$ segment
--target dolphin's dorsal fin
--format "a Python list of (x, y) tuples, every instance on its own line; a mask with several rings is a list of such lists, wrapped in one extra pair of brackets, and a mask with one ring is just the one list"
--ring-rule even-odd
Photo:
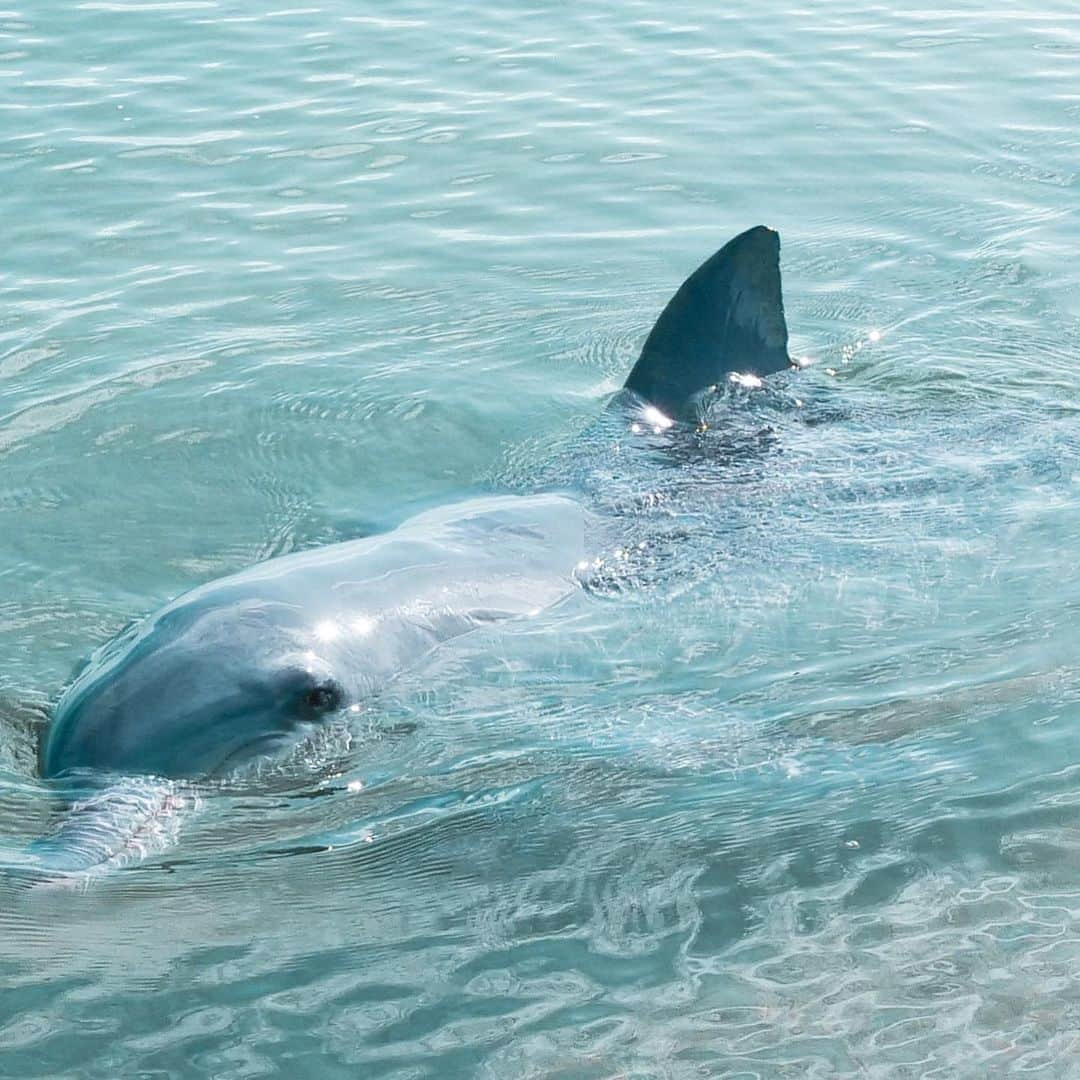
[(730, 372), (766, 376), (792, 366), (787, 352), (788, 336), (783, 307), (779, 265), (779, 233), (765, 226), (757, 226), (733, 238), (694, 272), (677, 291), (656, 322), (624, 386), (672, 418), (684, 418), (695, 411), (702, 392), (725, 381)]

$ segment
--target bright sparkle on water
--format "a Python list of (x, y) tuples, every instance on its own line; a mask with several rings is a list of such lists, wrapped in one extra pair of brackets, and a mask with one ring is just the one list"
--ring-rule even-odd
[(650, 426), (655, 433), (672, 428), (674, 421), (655, 406), (647, 405), (642, 410), (642, 418), (646, 425)]
[(763, 385), (763, 380), (759, 377), (751, 373), (733, 373), (729, 377), (731, 383), (743, 389), (760, 389)]

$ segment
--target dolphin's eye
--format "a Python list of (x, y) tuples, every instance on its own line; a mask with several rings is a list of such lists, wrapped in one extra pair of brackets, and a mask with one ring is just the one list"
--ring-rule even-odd
[(314, 715), (320, 715), (340, 709), (344, 702), (344, 691), (340, 684), (330, 679), (325, 679), (308, 688), (304, 693), (302, 699), (302, 704), (304, 711)]

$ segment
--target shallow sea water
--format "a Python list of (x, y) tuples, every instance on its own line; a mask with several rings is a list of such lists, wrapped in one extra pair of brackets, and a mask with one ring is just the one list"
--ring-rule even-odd
[[(387, 528), (419, 509), (482, 491), (570, 487), (626, 530), (593, 588), (535, 621), (477, 633), (400, 678), (367, 721), (234, 782), (183, 794), (193, 806), (160, 845), (76, 891), (0, 892), (0, 1074), (21, 1077), (895, 1077), (1076, 1076), (1080, 1068), (1080, 569), (1071, 547), (1080, 531), (1080, 179), (1080, 14), (1071, 2), (913, 7), (767, 1), (734, 7), (630, 2), (509, 8), (400, 3), (385, 11), (331, 0), (282, 10), (241, 3), (18, 0), (0, 18), (0, 618), (0, 847), (9, 862), (57, 817), (33, 767), (36, 726), (81, 657), (182, 590), (269, 556)], [(810, 366), (718, 403), (709, 432), (673, 447), (635, 439), (598, 416), (681, 278), (731, 235), (761, 221), (779, 228), (791, 346)]]

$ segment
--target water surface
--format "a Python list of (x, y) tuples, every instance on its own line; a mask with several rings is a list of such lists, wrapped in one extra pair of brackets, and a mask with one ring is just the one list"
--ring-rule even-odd
[[(56, 816), (32, 761), (36, 720), (87, 652), (182, 590), (272, 555), (390, 527), (418, 509), (482, 491), (567, 487), (623, 523), (596, 588), (540, 619), (475, 635), (400, 679), (362, 729), (334, 733), (256, 776), (201, 793), (172, 843), (80, 892), (3, 898), (0, 921), (0, 1072), (12, 1076), (571, 1077), (1073, 1075), (1080, 1041), (1080, 763), (1078, 650), (1080, 493), (1078, 192), (1080, 17), (1067, 2), (906, 8), (778, 2), (728, 7), (630, 2), (517, 8), (401, 3), (386, 11), (330, 0), (281, 10), (209, 0), (34, 2), (0, 12), (0, 624), (0, 836), (9, 859)], [(728, 236), (760, 221), (779, 228), (792, 348), (811, 366), (720, 403), (709, 432), (672, 452), (595, 421), (674, 287)]]

